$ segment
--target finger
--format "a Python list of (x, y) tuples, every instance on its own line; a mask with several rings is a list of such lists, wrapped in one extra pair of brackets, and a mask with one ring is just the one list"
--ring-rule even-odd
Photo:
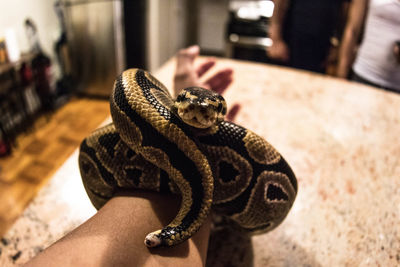
[(241, 107), (239, 104), (234, 104), (233, 106), (228, 112), (226, 116), (226, 120), (229, 121), (233, 122), (235, 119)]
[(195, 45), (184, 49), (179, 50), (177, 54), (176, 69), (176, 71), (179, 75), (179, 73), (184, 72), (193, 67), (193, 63), (195, 59), (199, 54), (200, 50), (199, 46)]
[(207, 84), (200, 84), (199, 86), (206, 89), (211, 90), (213, 89), (211, 88), (209, 88), (211, 87)]
[(182, 49), (177, 53), (176, 58), (176, 68), (174, 76), (174, 96), (177, 96), (180, 91), (184, 88), (191, 86), (195, 86), (200, 85), (200, 81), (199, 81), (194, 68), (194, 59), (198, 56), (200, 51), (200, 47), (196, 45), (183, 49)]
[(177, 54), (178, 57), (185, 57), (194, 58), (199, 55), (200, 51), (200, 47), (198, 45), (194, 45), (180, 50), (179, 51)]
[(228, 79), (221, 81), (220, 82), (220, 83), (213, 88), (210, 89), (217, 93), (221, 95), (223, 95), (226, 90), (232, 82), (233, 81), (232, 78), (228, 78)]
[(231, 83), (233, 80), (232, 75), (234, 70), (230, 69), (226, 69), (219, 72), (210, 78), (205, 82), (211, 89), (212, 90), (220, 94), (222, 94), (225, 90)]
[(200, 65), (197, 69), (196, 72), (198, 76), (199, 77), (200, 77), (212, 67), (215, 65), (216, 61), (214, 59), (210, 59)]
[(219, 80), (213, 81), (210, 83), (206, 85), (208, 85), (207, 87), (211, 89), (213, 91), (217, 93), (222, 95), (233, 81), (231, 77), (225, 77)]

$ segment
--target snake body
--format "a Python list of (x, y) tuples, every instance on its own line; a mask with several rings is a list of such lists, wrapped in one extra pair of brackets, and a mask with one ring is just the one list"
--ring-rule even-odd
[[(281, 223), (288, 213), (294, 201), (297, 191), (297, 181), (290, 167), (280, 154), (264, 139), (251, 131), (231, 122), (223, 121), (218, 117), (217, 123), (210, 128), (194, 127), (204, 119), (190, 118), (194, 124), (188, 125), (183, 118), (181, 111), (175, 104), (190, 93), (182, 94), (175, 103), (167, 89), (155, 78), (143, 70), (133, 69), (124, 72), (117, 78), (110, 101), (110, 107), (113, 123), (99, 129), (83, 140), (80, 148), (79, 163), (84, 186), (91, 201), (98, 210), (119, 190), (129, 188), (144, 189), (181, 195), (181, 206), (175, 218), (164, 228), (146, 235), (145, 244), (150, 247), (162, 245), (171, 246), (180, 243), (189, 238), (197, 231), (211, 211), (226, 218), (240, 230), (253, 233), (269, 231)], [(223, 97), (211, 95), (207, 103), (216, 110), (226, 113), (226, 105), (219, 102)], [(191, 97), (197, 100), (201, 97), (197, 94)]]

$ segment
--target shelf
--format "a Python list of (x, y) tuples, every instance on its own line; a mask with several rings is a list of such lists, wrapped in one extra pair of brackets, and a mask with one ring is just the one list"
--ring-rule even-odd
[(27, 54), (22, 54), (19, 60), (14, 62), (11, 62), (0, 64), (0, 75), (6, 72), (19, 67), (22, 63), (27, 62), (31, 62), (34, 57), (37, 54), (35, 53), (25, 53)]

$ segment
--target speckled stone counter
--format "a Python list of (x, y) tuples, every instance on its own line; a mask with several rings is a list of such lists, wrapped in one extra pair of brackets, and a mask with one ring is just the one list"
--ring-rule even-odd
[[(280, 151), (292, 167), (298, 178), (299, 192), (293, 208), (284, 222), (275, 231), (251, 238), (250, 247), (254, 266), (400, 266), (400, 95), (349, 82), (314, 74), (266, 65), (220, 59), (216, 68), (229, 66), (234, 69), (234, 83), (225, 95), (228, 103), (241, 103), (242, 107), (236, 121), (263, 136)], [(81, 185), (77, 161), (76, 151), (42, 191), (0, 242), (0, 266), (10, 266), (24, 262), (91, 216), (96, 211), (91, 206)], [(155, 74), (170, 88), (175, 61), (171, 60)], [(236, 258), (232, 255), (224, 260), (226, 266), (234, 266)]]

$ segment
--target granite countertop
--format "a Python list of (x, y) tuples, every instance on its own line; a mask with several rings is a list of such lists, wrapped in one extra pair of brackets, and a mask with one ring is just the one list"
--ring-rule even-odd
[[(299, 181), (299, 192), (293, 208), (284, 222), (275, 231), (252, 238), (254, 266), (400, 266), (400, 143), (399, 139), (400, 127), (400, 95), (346, 81), (315, 74), (268, 65), (221, 59), (216, 68), (228, 66), (234, 68), (234, 83), (224, 96), (229, 103), (241, 103), (242, 107), (236, 121), (263, 136), (282, 153), (293, 169)], [(41, 191), (6, 235), (0, 241), (0, 266), (10, 266), (24, 262), (42, 250), (94, 214), (95, 210), (87, 198), (80, 180), (76, 151)], [(171, 75), (174, 69), (174, 60), (170, 59), (155, 75), (170, 88), (172, 83)]]

